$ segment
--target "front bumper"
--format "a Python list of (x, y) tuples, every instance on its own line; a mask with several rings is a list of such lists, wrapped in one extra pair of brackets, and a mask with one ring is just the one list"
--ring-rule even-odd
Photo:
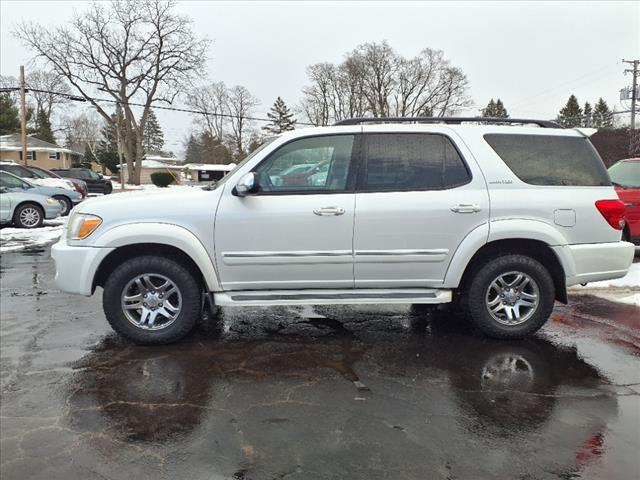
[(55, 261), (56, 271), (54, 282), (57, 288), (65, 292), (89, 296), (92, 294), (94, 277), (101, 263), (107, 255), (116, 248), (87, 247), (83, 246), (71, 246), (66, 243), (65, 232), (59, 241), (53, 245), (51, 252), (52, 257)]
[(620, 241), (621, 242), (569, 245), (552, 247), (561, 261), (566, 275), (566, 287), (578, 284), (620, 278), (626, 275), (633, 261), (635, 248), (632, 243)]

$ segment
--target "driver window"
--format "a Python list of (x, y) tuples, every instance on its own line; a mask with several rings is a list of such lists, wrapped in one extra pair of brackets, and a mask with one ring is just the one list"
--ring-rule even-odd
[(299, 139), (285, 145), (273, 153), (256, 168), (260, 184), (260, 192), (298, 192), (302, 193), (318, 191), (343, 191), (347, 189), (347, 180), (354, 140), (354, 135), (334, 135)]

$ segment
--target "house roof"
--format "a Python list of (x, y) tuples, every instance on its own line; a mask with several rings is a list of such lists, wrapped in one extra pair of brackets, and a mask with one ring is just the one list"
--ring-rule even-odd
[(180, 161), (179, 159), (173, 156), (166, 156), (155, 154), (146, 154), (145, 157), (146, 160), (151, 160), (161, 162), (175, 163)]
[(142, 160), (142, 167), (145, 168), (158, 168), (179, 169), (183, 169), (184, 167), (183, 166), (164, 163), (160, 161), (152, 159), (144, 159), (146, 160)]
[[(27, 136), (27, 150), (39, 152), (39, 151), (46, 152), (59, 152), (82, 155), (81, 153), (66, 148), (60, 147), (54, 144), (44, 141), (32, 136)], [(17, 133), (13, 134), (5, 135), (0, 136), (0, 151), (22, 151), (21, 135)]]

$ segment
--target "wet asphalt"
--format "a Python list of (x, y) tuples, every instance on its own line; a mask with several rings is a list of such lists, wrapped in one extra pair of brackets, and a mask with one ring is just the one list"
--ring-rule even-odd
[(557, 305), (551, 320), (536, 337), (523, 341), (496, 341), (483, 337), (462, 320), (442, 312), (426, 312), (406, 306), (254, 308), (224, 309), (218, 319), (204, 321), (195, 333), (179, 344), (163, 347), (138, 347), (112, 333), (103, 316), (99, 293), (90, 298), (66, 295), (53, 288), (54, 267), (47, 247), (26, 252), (3, 254), (0, 263), (1, 296), (0, 347), (0, 475), (2, 479), (147, 479), (170, 478), (203, 479), (625, 479), (640, 478), (640, 309), (588, 296), (573, 296), (571, 306)]

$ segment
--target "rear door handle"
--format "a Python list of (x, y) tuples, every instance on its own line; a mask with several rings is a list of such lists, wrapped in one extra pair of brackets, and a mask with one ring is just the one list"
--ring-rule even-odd
[(337, 216), (342, 215), (345, 213), (345, 209), (340, 207), (321, 207), (313, 210), (313, 214), (320, 216)]
[(457, 213), (476, 213), (481, 211), (481, 209), (479, 205), (475, 204), (460, 204), (451, 208), (451, 211)]

